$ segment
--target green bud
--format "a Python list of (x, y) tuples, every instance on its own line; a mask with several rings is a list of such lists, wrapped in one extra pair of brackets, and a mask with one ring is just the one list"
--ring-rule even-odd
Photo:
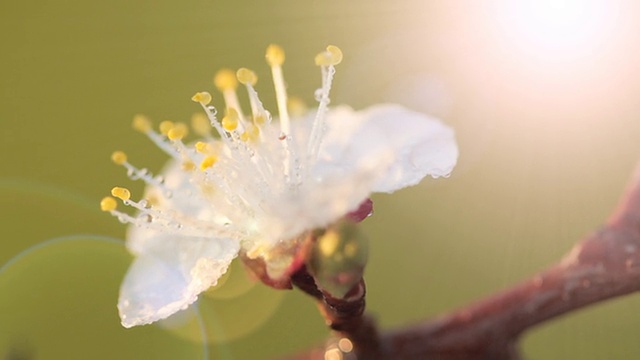
[(307, 261), (308, 269), (314, 277), (318, 286), (336, 298), (343, 298), (361, 280), (368, 257), (368, 240), (358, 229), (355, 223), (348, 221), (342, 221), (317, 234), (315, 242), (312, 247)]

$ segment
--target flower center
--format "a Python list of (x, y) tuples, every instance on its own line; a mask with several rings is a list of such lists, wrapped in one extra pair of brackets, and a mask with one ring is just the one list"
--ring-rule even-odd
[[(342, 61), (342, 53), (338, 47), (330, 46), (316, 56), (315, 63), (321, 68), (322, 86), (315, 92), (318, 108), (308, 127), (292, 124), (289, 112), (300, 114), (300, 105), (288, 98), (282, 70), (286, 55), (280, 46), (270, 45), (267, 49), (265, 58), (271, 69), (278, 111), (279, 126), (272, 124), (272, 116), (264, 107), (254, 87), (258, 80), (257, 75), (247, 68), (241, 68), (235, 72), (227, 69), (220, 70), (214, 77), (214, 84), (221, 93), (225, 104), (224, 116), (219, 121), (217, 109), (211, 105), (212, 95), (207, 92), (198, 92), (191, 99), (202, 106), (206, 116), (194, 115), (191, 128), (202, 139), (192, 144), (183, 142), (190, 129), (185, 124), (166, 121), (160, 123), (159, 132), (154, 130), (149, 120), (140, 114), (133, 119), (133, 128), (147, 135), (149, 139), (181, 165), (181, 174), (175, 180), (153, 175), (146, 169), (132, 165), (124, 152), (117, 151), (112, 154), (112, 161), (124, 167), (132, 180), (143, 180), (149, 187), (147, 199), (134, 201), (126, 188), (114, 187), (110, 195), (101, 201), (101, 209), (119, 218), (122, 222), (163, 232), (178, 232), (182, 235), (221, 237), (245, 239), (260, 235), (260, 226), (255, 219), (268, 219), (267, 213), (277, 206), (281, 206), (279, 195), (295, 193), (310, 175), (316, 161), (326, 126), (325, 119), (330, 100), (329, 96), (336, 65)], [(251, 110), (249, 115), (245, 114), (240, 106), (237, 91), (240, 83), (246, 88)], [(138, 211), (135, 217), (118, 210), (114, 197)], [(184, 202), (201, 211), (195, 216), (190, 216)], [(211, 133), (213, 127), (220, 137), (214, 137)]]

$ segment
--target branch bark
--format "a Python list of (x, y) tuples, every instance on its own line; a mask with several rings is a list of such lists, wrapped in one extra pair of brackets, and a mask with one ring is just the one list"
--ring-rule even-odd
[[(353, 353), (344, 352), (344, 358), (413, 359), (454, 360), (467, 359), (515, 360), (521, 358), (518, 348), (518, 339), (527, 329), (552, 318), (611, 298), (628, 294), (640, 290), (640, 165), (638, 167), (630, 185), (619, 204), (604, 226), (580, 242), (557, 264), (510, 288), (446, 315), (403, 328), (389, 331), (379, 337), (371, 320), (356, 322), (339, 335), (356, 339)], [(299, 359), (324, 359), (325, 350), (316, 349), (294, 358)], [(367, 348), (368, 342), (357, 335), (364, 323), (373, 329), (369, 334), (373, 348)]]

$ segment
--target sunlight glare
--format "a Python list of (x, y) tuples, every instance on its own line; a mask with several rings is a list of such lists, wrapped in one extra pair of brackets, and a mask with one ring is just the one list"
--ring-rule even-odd
[(610, 31), (615, 25), (615, 19), (617, 12), (615, 3), (599, 0), (527, 0), (525, 1), (510, 2), (502, 8), (501, 25), (503, 31), (521, 46), (529, 51), (539, 55), (566, 56), (584, 55), (591, 52), (601, 43), (609, 37)]

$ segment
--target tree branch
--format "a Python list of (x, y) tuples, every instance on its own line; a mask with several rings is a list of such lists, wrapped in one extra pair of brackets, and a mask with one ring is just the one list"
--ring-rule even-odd
[[(404, 359), (433, 359), (438, 360), (473, 359), (512, 360), (521, 359), (517, 342), (521, 334), (533, 326), (555, 317), (611, 298), (628, 294), (640, 290), (640, 165), (627, 191), (616, 209), (604, 226), (580, 242), (557, 264), (508, 289), (444, 316), (403, 328), (386, 332), (378, 339), (375, 331), (371, 332), (373, 348), (353, 347), (357, 358)], [(325, 351), (317, 349), (301, 355), (296, 359), (323, 359)], [(352, 337), (358, 331), (357, 327), (342, 332), (342, 336)], [(360, 339), (353, 343), (366, 347), (368, 342)]]

